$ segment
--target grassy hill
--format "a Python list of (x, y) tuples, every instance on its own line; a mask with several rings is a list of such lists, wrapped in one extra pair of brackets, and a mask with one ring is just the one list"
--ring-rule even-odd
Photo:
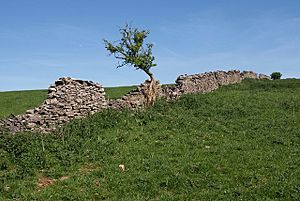
[[(88, 118), (71, 122), (53, 135), (39, 135), (28, 133), (9, 135), (4, 132), (0, 134), (0, 200), (151, 200), (292, 200), (300, 200), (300, 80), (293, 80), (266, 81), (246, 80), (239, 84), (223, 87), (213, 93), (188, 95), (173, 103), (159, 101), (150, 109), (138, 112), (109, 110), (93, 115)], [(120, 164), (125, 165), (125, 172), (119, 169)]]

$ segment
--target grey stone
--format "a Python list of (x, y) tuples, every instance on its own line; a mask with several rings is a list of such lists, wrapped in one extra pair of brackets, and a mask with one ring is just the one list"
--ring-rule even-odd
[(34, 123), (28, 123), (26, 127), (30, 129), (34, 128), (35, 126), (36, 128), (36, 124)]
[(33, 109), (29, 110), (28, 111), (27, 109), (26, 114), (33, 114), (35, 110)]
[(271, 80), (271, 77), (264, 74), (259, 74), (259, 79), (264, 80)]
[(28, 110), (25, 115), (19, 115), (15, 117), (10, 119), (8, 127), (13, 132), (17, 132), (21, 131), (32, 130), (44, 133), (53, 131), (56, 127), (60, 127), (62, 123), (67, 122), (74, 118), (76, 116), (84, 117), (92, 111), (97, 112), (107, 107), (107, 102), (104, 96), (105, 94), (103, 87), (99, 84), (94, 83), (89, 81), (78, 80), (66, 77), (68, 78), (61, 78), (48, 88), (48, 97), (41, 106), (32, 110)]

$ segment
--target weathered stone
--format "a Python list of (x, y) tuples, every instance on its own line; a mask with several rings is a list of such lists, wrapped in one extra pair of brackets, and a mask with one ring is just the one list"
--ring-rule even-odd
[(55, 105), (59, 103), (57, 99), (55, 98), (51, 99), (47, 99), (45, 102), (45, 104), (50, 105)]
[(259, 79), (264, 80), (271, 80), (271, 77), (264, 74), (259, 74)]
[(34, 113), (34, 109), (30, 109), (32, 110), (28, 110), (27, 109), (26, 114), (33, 114)]
[(252, 71), (244, 71), (241, 73), (237, 70), (226, 71), (218, 71), (192, 75), (180, 75), (177, 79), (174, 85), (168, 86), (164, 86), (161, 91), (160, 96), (168, 99), (169, 100), (173, 100), (178, 98), (182, 95), (188, 93), (206, 93), (215, 90), (220, 86), (237, 83), (241, 82), (243, 79), (247, 78), (254, 79), (258, 79), (257, 74)]
[(56, 92), (57, 90), (54, 85), (51, 85), (48, 89), (48, 93)]
[(107, 102), (104, 96), (105, 95), (103, 87), (99, 84), (95, 84), (89, 81), (77, 80), (70, 78), (61, 78), (48, 88), (48, 97), (40, 107), (27, 111), (25, 115), (19, 115), (8, 120), (7, 127), (13, 132), (17, 132), (21, 131), (32, 130), (40, 132), (49, 132), (53, 130), (58, 126), (65, 122), (72, 120), (75, 116), (79, 117), (83, 117), (92, 111), (97, 112), (102, 109), (107, 107)]
[(258, 79), (257, 75), (258, 74), (252, 71), (244, 71), (241, 73), (242, 79), (250, 78), (248, 79)]
[(42, 117), (39, 115), (34, 115), (32, 116), (27, 120), (33, 123), (39, 123), (39, 124), (43, 123)]
[(70, 112), (66, 112), (66, 116), (70, 117), (74, 117), (74, 112), (72, 111), (68, 111)]
[(35, 126), (36, 128), (36, 124), (34, 123), (28, 123), (26, 127), (30, 129), (34, 128)]
[(183, 91), (183, 94), (192, 93), (205, 93), (210, 92), (218, 88), (218, 83), (215, 73), (210, 72), (208, 73), (199, 74), (193, 75), (179, 76), (176, 81), (176, 87), (181, 91)]
[(219, 71), (215, 72), (215, 75), (219, 85), (221, 86), (231, 84), (238, 83), (242, 81), (242, 77), (241, 76), (240, 71), (234, 70), (226, 72), (224, 71)]

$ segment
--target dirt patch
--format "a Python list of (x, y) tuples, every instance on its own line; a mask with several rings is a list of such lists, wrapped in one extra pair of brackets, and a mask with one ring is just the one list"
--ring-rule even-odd
[(42, 176), (44, 177), (39, 178), (37, 183), (37, 187), (41, 188), (45, 188), (46, 187), (54, 184), (55, 180), (48, 177)]

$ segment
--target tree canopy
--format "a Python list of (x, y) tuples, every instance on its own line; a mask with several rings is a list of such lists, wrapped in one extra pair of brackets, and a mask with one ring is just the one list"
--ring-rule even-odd
[(152, 50), (153, 44), (149, 43), (144, 45), (144, 42), (150, 32), (147, 30), (140, 30), (137, 28), (133, 28), (127, 24), (126, 24), (124, 28), (120, 28), (120, 32), (122, 37), (119, 41), (114, 42), (110, 42), (104, 39), (105, 48), (116, 58), (122, 61), (118, 63), (117, 68), (129, 65), (133, 66), (137, 70), (142, 70), (153, 80), (153, 75), (149, 70), (156, 65), (154, 62), (155, 58), (152, 54)]

